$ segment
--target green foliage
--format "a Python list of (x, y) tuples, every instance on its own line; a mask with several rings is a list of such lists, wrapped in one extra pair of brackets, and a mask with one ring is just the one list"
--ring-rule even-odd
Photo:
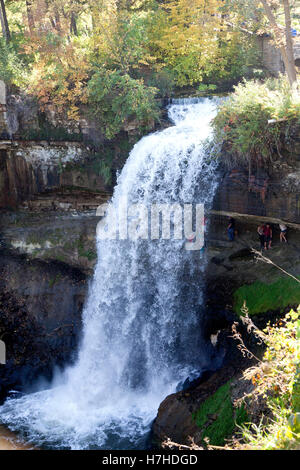
[(296, 370), (295, 376), (292, 389), (292, 407), (294, 412), (299, 413), (300, 413), (300, 320), (298, 320), (296, 326), (297, 351), (296, 354), (297, 355)]
[(8, 84), (14, 84), (20, 86), (25, 85), (27, 77), (25, 64), (17, 48), (13, 43), (7, 44), (3, 38), (0, 38), (0, 80), (2, 80)]
[(217, 141), (224, 141), (232, 159), (231, 163), (236, 161), (241, 162), (248, 162), (252, 160), (269, 162), (276, 149), (279, 153), (282, 143), (282, 139), (288, 138), (288, 133), (291, 122), (300, 121), (300, 94), (291, 90), (285, 78), (267, 80), (263, 83), (256, 80), (244, 82), (235, 87), (235, 91), (222, 105), (214, 121), (215, 136)]
[[(253, 0), (224, 0), (220, 9), (224, 15), (233, 14), (235, 18), (235, 26), (244, 28), (249, 31), (258, 32), (265, 25), (264, 12), (263, 7)], [(247, 36), (250, 38), (250, 35)]]
[[(110, 15), (110, 25), (105, 26), (110, 29), (99, 43), (99, 47), (97, 51), (93, 56), (93, 60), (97, 63), (105, 63), (106, 68), (112, 70), (116, 69), (120, 70), (124, 73), (130, 73), (140, 64), (147, 63), (148, 51), (148, 21), (147, 16), (143, 13), (128, 12), (126, 9), (119, 9), (117, 14)], [(103, 20), (100, 15), (99, 22), (98, 36), (103, 36), (103, 25), (100, 24)]]
[[(4, 40), (0, 39), (0, 79), (21, 87), (28, 93), (36, 97), (41, 109), (47, 111), (50, 103), (52, 109), (60, 118), (78, 121), (81, 117), (83, 106), (88, 102), (91, 112), (97, 119), (107, 139), (112, 139), (128, 123), (134, 121), (140, 132), (147, 132), (158, 118), (159, 112), (155, 98), (171, 96), (174, 89), (193, 85), (201, 91), (213, 92), (216, 86), (234, 83), (242, 77), (248, 77), (256, 62), (257, 44), (230, 23), (236, 19), (231, 17), (230, 8), (222, 16), (224, 3), (217, 0), (197, 0), (191, 3), (187, 0), (164, 2), (156, 1), (109, 2), (89, 0), (82, 3), (70, 0), (47, 2), (41, 10), (39, 1), (23, 2), (19, 1), (5, 2), (11, 34), (11, 40), (8, 46)], [(47, 128), (40, 130), (40, 136), (34, 135), (34, 131), (28, 131), (32, 137), (50, 139)], [(101, 171), (108, 176), (107, 164)], [(56, 129), (52, 129), (52, 134), (58, 133)]]
[(153, 71), (149, 79), (145, 78), (147, 85), (156, 88), (158, 91), (159, 96), (164, 97), (170, 97), (174, 91), (175, 85), (175, 75), (173, 71), (166, 68), (164, 68), (158, 71)]
[(299, 449), (300, 441), (300, 416), (299, 409), (295, 407), (294, 392), (299, 370), (300, 358), (299, 321), (300, 307), (296, 312), (292, 310), (274, 326), (268, 325), (264, 332), (260, 332), (259, 336), (263, 338), (266, 348), (262, 361), (256, 366), (245, 371), (244, 376), (247, 380), (251, 379), (255, 389), (244, 398), (251, 410), (253, 403), (264, 402), (263, 416), (259, 424), (252, 423), (241, 427), (242, 431), (243, 445), (240, 440), (236, 447), (237, 449), (262, 450)]
[(95, 173), (103, 177), (104, 181), (109, 186), (112, 182), (112, 168), (114, 156), (114, 151), (108, 147), (106, 147), (100, 152), (95, 154), (95, 157), (92, 163), (92, 168)]
[(257, 46), (257, 42), (252, 38), (247, 35), (237, 32), (225, 40), (220, 40), (219, 43), (218, 53), (214, 61), (206, 67), (203, 73), (203, 81), (219, 85), (225, 82), (231, 85), (243, 79), (251, 79), (256, 78), (257, 71), (260, 70), (261, 62), (260, 52)]
[(112, 180), (112, 169), (111, 162), (105, 160), (101, 160), (99, 163), (99, 173), (103, 178), (106, 184), (109, 185), (111, 184)]
[(201, 92), (204, 92), (215, 91), (217, 87), (216, 85), (211, 84), (207, 85), (205, 84), (201, 84), (198, 86), (198, 90)]
[(136, 127), (142, 132), (148, 130), (153, 126), (153, 122), (159, 118), (159, 110), (155, 100), (156, 89), (145, 86), (142, 80), (137, 80), (132, 78), (127, 74), (123, 74), (119, 71), (109, 71), (98, 68), (88, 83), (88, 96), (92, 114), (103, 128), (107, 138), (112, 139), (116, 134), (120, 132), (124, 124), (135, 121)]
[(238, 408), (236, 410), (235, 416), (235, 420), (236, 426), (241, 426), (246, 424), (249, 420), (249, 418), (246, 407), (245, 406), (243, 402), (242, 405)]
[[(225, 444), (225, 439), (231, 436), (236, 426), (244, 423), (247, 418), (247, 414), (243, 406), (236, 411), (236, 418), (235, 416), (231, 398), (230, 387), (231, 381), (228, 381), (225, 385), (221, 386), (215, 393), (203, 402), (198, 410), (194, 413), (193, 418), (198, 426), (202, 431), (202, 440), (208, 438), (211, 445), (221, 446)], [(211, 416), (214, 416), (214, 421), (210, 424), (209, 424)]]
[(278, 280), (270, 284), (268, 284), (258, 281), (256, 281), (250, 285), (245, 285), (236, 290), (234, 294), (234, 310), (239, 316), (241, 313), (241, 309), (245, 301), (249, 311), (249, 315), (252, 316), (257, 314), (280, 309), (280, 311), (290, 305), (296, 305), (300, 303), (300, 288), (299, 283), (289, 277), (280, 277)]
[(110, 185), (112, 181), (112, 162), (110, 158), (103, 158), (105, 159), (100, 159), (95, 161), (93, 165), (93, 169), (100, 175), (102, 176), (104, 180), (107, 185)]
[[(221, 10), (223, 14), (227, 15), (229, 14), (233, 14), (235, 18), (235, 24), (250, 31), (260, 33), (264, 32), (270, 35), (270, 27), (265, 15), (265, 11), (261, 2), (259, 2), (252, 0), (223, 0)], [(300, 25), (300, 6), (298, 5), (298, 1), (289, 1), (290, 8), (292, 27), (298, 29)], [(283, 4), (282, 0), (273, 1), (272, 2), (268, 1), (268, 3), (272, 4), (273, 9), (276, 19), (281, 26), (285, 26), (285, 21), (283, 11)]]
[(297, 366), (294, 383), (293, 382), (292, 401), (293, 410), (296, 412), (300, 412), (300, 364), (297, 364)]

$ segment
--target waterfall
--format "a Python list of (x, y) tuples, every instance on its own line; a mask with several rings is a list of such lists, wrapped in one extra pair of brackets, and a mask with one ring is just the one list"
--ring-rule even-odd
[[(0, 410), (0, 420), (11, 429), (18, 431), (38, 445), (50, 448), (82, 449), (87, 448), (126, 449), (143, 447), (160, 402), (187, 378), (213, 366), (213, 347), (204, 337), (201, 330), (203, 279), (205, 264), (205, 251), (189, 251), (184, 248), (186, 240), (174, 239), (102, 239), (97, 239), (98, 258), (83, 314), (83, 335), (76, 362), (55, 378), (49, 389), (7, 400)], [(216, 112), (216, 102), (215, 99), (177, 100), (167, 107), (172, 126), (144, 137), (135, 145), (118, 179), (105, 219), (110, 220), (126, 199), (127, 205), (142, 204), (146, 207), (159, 203), (204, 204), (207, 210), (211, 205), (217, 183), (215, 160), (208, 158), (207, 141), (211, 131), (210, 122)]]

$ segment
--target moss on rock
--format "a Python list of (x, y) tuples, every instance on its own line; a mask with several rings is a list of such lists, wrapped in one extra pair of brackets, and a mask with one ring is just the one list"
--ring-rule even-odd
[(227, 383), (218, 388), (216, 392), (202, 403), (199, 409), (192, 415), (198, 427), (202, 430), (202, 439), (208, 439), (211, 445), (222, 446), (225, 444), (225, 439), (231, 437), (237, 425), (240, 425), (247, 420), (247, 414), (243, 406), (239, 409), (235, 410), (232, 404), (231, 395), (231, 379)]
[(233, 297), (234, 303), (234, 310), (239, 316), (241, 313), (241, 308), (245, 302), (251, 316), (269, 311), (282, 310), (291, 305), (295, 305), (300, 303), (300, 285), (293, 279), (289, 277), (280, 277), (274, 282), (269, 284), (260, 281), (256, 281), (249, 285), (245, 285), (236, 290)]

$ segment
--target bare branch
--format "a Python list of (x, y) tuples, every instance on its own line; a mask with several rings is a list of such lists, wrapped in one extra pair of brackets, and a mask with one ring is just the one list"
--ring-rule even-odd
[(255, 258), (258, 260), (263, 261), (268, 264), (270, 264), (274, 266), (293, 279), (300, 284), (300, 280), (291, 274), (286, 271), (281, 267), (265, 256), (260, 252), (256, 250), (253, 248), (251, 248), (251, 251), (255, 254)]

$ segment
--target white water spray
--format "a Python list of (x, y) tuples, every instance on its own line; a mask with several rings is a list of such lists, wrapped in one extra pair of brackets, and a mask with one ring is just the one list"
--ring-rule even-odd
[[(18, 431), (40, 446), (78, 449), (87, 448), (126, 449), (144, 447), (146, 436), (162, 399), (176, 389), (176, 385), (190, 375), (212, 367), (212, 346), (203, 339), (201, 332), (202, 298), (202, 281), (205, 258), (204, 253), (185, 251), (184, 246), (185, 240), (97, 240), (98, 260), (83, 314), (83, 336), (76, 363), (55, 380), (50, 389), (8, 400), (0, 409), (0, 419), (12, 429)], [(169, 116), (174, 126), (143, 138), (134, 147), (119, 177), (110, 206), (119, 207), (125, 197), (128, 204), (142, 204), (148, 206), (154, 203), (202, 203), (208, 209), (212, 201), (217, 183), (214, 161), (208, 159), (205, 141), (210, 135), (210, 122), (216, 111), (216, 102), (210, 99), (192, 101), (177, 101), (169, 107)]]

